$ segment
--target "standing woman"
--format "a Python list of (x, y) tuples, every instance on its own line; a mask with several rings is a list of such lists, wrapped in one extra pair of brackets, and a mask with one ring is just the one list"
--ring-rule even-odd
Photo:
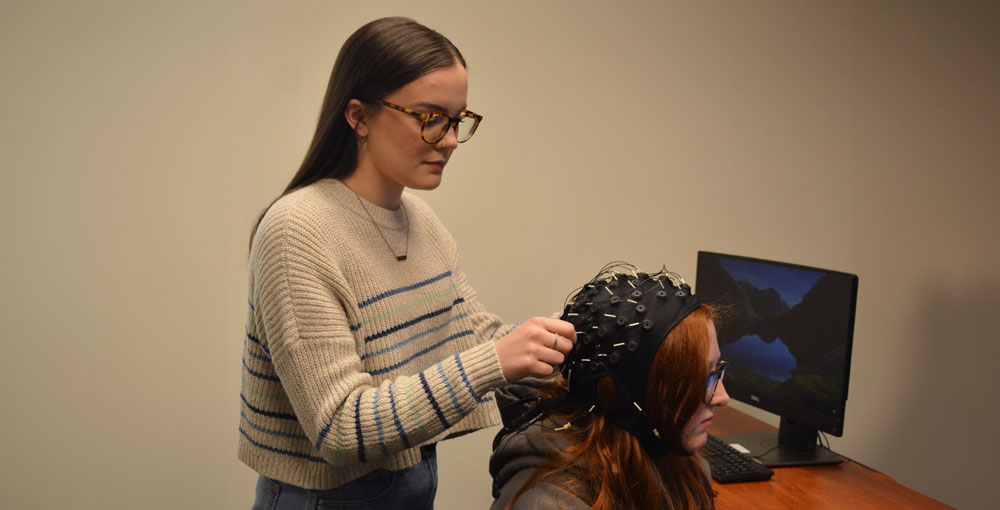
[(572, 347), (576, 332), (570, 323), (538, 316), (514, 328), (484, 310), (459, 267), (455, 241), (426, 204), (403, 189), (435, 189), (454, 150), (473, 135), (483, 117), (468, 110), (466, 64), (459, 50), (441, 34), (406, 18), (383, 18), (364, 25), (346, 41), (335, 62), (314, 138), (301, 166), (281, 197), (264, 212), (253, 233), (250, 252), (249, 303), (243, 363), (239, 458), (260, 474), (254, 509), (336, 507), (379, 508), (432, 508), (437, 482), (435, 442), (500, 422), (491, 390), (527, 376), (550, 374)]

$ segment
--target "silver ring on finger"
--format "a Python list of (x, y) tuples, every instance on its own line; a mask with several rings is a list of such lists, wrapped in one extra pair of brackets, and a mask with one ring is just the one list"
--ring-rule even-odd
[(551, 346), (552, 349), (557, 349), (558, 341), (559, 337), (557, 333), (554, 333), (554, 336), (553, 343)]

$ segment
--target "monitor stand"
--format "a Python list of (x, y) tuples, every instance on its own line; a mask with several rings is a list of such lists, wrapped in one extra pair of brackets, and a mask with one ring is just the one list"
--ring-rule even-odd
[(816, 444), (817, 433), (815, 429), (810, 429), (782, 417), (778, 433), (737, 434), (716, 436), (722, 441), (728, 444), (737, 444), (749, 451), (748, 455), (756, 458), (767, 467), (782, 467), (837, 464), (843, 462), (843, 458), (825, 447)]

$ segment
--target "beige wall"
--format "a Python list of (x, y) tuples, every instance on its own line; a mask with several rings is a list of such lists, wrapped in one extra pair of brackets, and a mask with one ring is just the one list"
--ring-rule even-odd
[[(0, 133), (3, 343), (0, 506), (4, 508), (236, 508), (249, 507), (255, 476), (235, 459), (248, 232), (255, 215), (289, 179), (307, 146), (333, 57), (349, 32), (374, 17), (398, 13), (412, 16), (450, 36), (470, 62), (470, 106), (487, 117), (476, 138), (456, 153), (441, 188), (425, 196), (458, 239), (470, 279), (489, 308), (511, 321), (558, 310), (567, 292), (612, 258), (671, 268), (693, 279), (696, 250), (709, 249), (857, 272), (860, 286), (851, 388), (844, 438), (832, 440), (834, 449), (940, 500), (962, 508), (987, 508), (997, 469), (985, 454), (996, 456), (998, 336), (993, 326), (1000, 299), (998, 175), (1000, 99), (998, 8), (989, 2), (507, 2), (436, 1), (425, 5), (349, 2), (231, 2), (3, 2), (0, 6)], [(486, 466), (492, 429), (442, 446), (439, 508), (483, 508), (490, 502)]]

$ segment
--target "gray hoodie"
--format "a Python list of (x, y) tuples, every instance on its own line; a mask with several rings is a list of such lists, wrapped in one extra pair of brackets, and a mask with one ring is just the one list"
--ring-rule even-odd
[[(490, 459), (489, 469), (493, 479), (493, 495), (495, 499), (489, 510), (503, 510), (536, 469), (550, 457), (568, 445), (567, 441), (555, 434), (544, 431), (562, 425), (546, 418), (514, 433), (506, 428), (499, 433), (494, 441), (494, 451)], [(520, 496), (512, 508), (516, 510), (552, 509), (585, 510), (591, 507), (575, 496), (549, 483), (541, 483), (533, 486)], [(508, 410), (504, 414), (505, 426), (509, 421), (510, 414), (519, 415), (518, 411), (527, 407), (516, 405), (517, 400), (533, 396), (546, 382), (538, 379), (527, 379), (494, 392), (501, 410)], [(556, 483), (560, 481), (549, 479)]]
[[(495, 395), (504, 420), (505, 428), (499, 432), (494, 441), (494, 451), (490, 459), (489, 470), (493, 478), (493, 495), (495, 499), (489, 510), (503, 510), (538, 467), (544, 464), (546, 460), (569, 445), (566, 439), (549, 431), (564, 424), (547, 417), (515, 432), (507, 428), (513, 418), (521, 415), (531, 404), (522, 402), (533, 397), (548, 383), (544, 380), (529, 378), (495, 391)], [(580, 499), (557, 486), (564, 478), (555, 477), (534, 485), (520, 496), (512, 507), (513, 510), (547, 510), (552, 509), (587, 510), (591, 507)], [(700, 458), (706, 477), (710, 474), (708, 463)]]

